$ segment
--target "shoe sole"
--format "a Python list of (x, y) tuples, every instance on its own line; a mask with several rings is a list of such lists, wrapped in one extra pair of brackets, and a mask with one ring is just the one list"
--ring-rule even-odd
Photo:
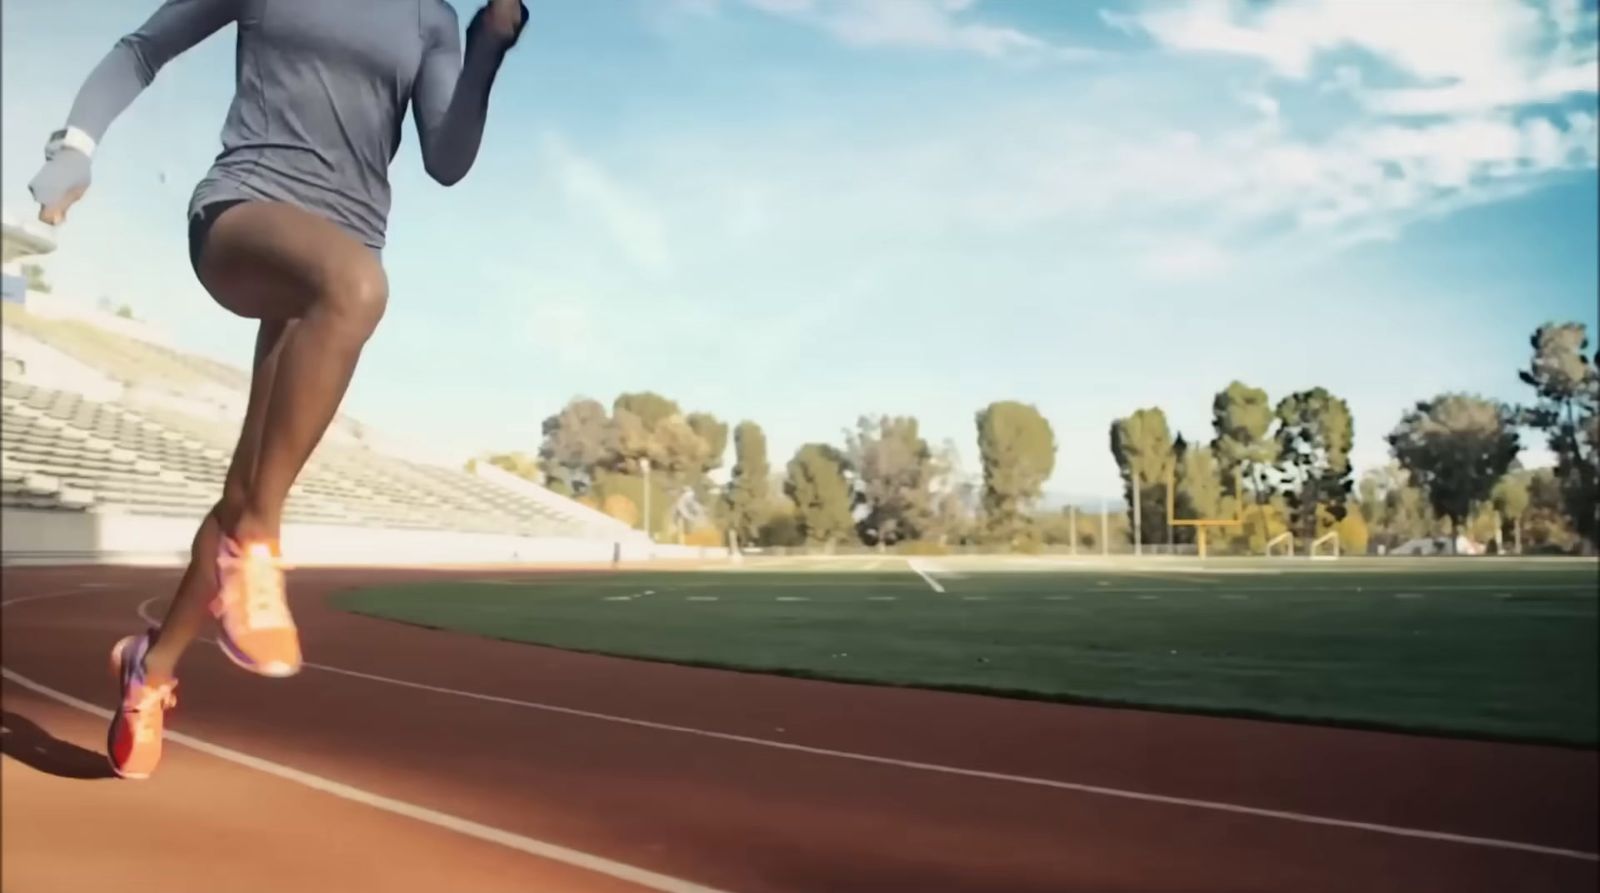
[[(120, 705), (122, 693), (122, 657), (126, 646), (131, 641), (131, 637), (126, 637), (117, 642), (111, 653), (110, 668), (118, 689), (118, 701)], [(109, 752), (111, 748), (108, 734), (107, 762), (114, 775), (121, 779), (128, 780), (146, 780), (150, 777), (150, 773), (134, 773), (126, 772), (119, 767), (111, 757)], [(120, 706), (112, 718), (113, 728), (121, 711)]]
[(255, 663), (233, 646), (226, 635), (219, 631), (217, 643), (223, 654), (235, 665), (251, 673), (270, 678), (287, 678), (298, 674), (300, 666), (287, 664), (281, 661), (272, 661), (262, 664)]

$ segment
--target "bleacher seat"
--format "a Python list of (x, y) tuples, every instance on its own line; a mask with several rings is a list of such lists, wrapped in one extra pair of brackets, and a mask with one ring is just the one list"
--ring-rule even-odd
[[(190, 412), (154, 400), (123, 398), (98, 401), (27, 378), (20, 362), (7, 365), (0, 400), (3, 410), (4, 505), (72, 511), (110, 507), (136, 514), (200, 516), (218, 499), (240, 423), (207, 399)], [(316, 450), (289, 496), (285, 521), (294, 522), (542, 536), (582, 536), (600, 529), (623, 533), (628, 527), (571, 501), (540, 490), (535, 498), (461, 471), (406, 460), (380, 452), (359, 440), (360, 424), (340, 418), (353, 437), (329, 436)], [(3, 323), (136, 390), (176, 395), (204, 391), (242, 396), (248, 392), (249, 376), (240, 369), (99, 328), (82, 320), (47, 318), (8, 304)]]
[[(199, 516), (219, 498), (238, 425), (166, 409), (98, 403), (71, 393), (5, 380), (0, 398), (3, 409), (3, 463), (6, 473), (5, 505), (54, 508), (112, 506), (134, 513)], [(313, 454), (286, 504), (286, 521), (414, 529), (439, 529), (534, 536), (575, 535), (594, 525), (585, 512), (566, 513), (468, 474), (387, 456), (363, 447), (326, 442)]]

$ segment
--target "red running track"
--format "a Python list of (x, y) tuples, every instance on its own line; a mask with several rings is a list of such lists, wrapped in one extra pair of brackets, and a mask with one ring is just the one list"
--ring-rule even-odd
[(1363, 891), (1592, 891), (1600, 880), (1596, 852), (1598, 752), (1488, 743), (806, 681), (605, 658), (432, 631), (339, 613), (324, 605), (329, 592), (428, 572), (300, 570), (291, 579), (310, 667), (292, 680), (262, 680), (236, 670), (213, 646), (198, 646), (185, 663), (165, 764), (150, 782), (105, 779), (102, 715), (115, 699), (105, 666), (110, 643), (138, 626), (139, 606), (168, 594), (177, 572), (114, 567), (4, 571), (3, 893), (110, 889), (184, 891), (642, 891), (761, 893), (872, 891), (1095, 891)]

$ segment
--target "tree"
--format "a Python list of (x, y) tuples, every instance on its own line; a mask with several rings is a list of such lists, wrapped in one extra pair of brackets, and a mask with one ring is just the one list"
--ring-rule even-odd
[(1212, 411), (1214, 438), (1212, 448), (1219, 463), (1220, 478), (1228, 481), (1240, 476), (1259, 504), (1264, 504), (1274, 493), (1271, 477), (1274, 464), (1277, 460), (1279, 444), (1268, 435), (1276, 416), (1265, 391), (1236, 381), (1214, 396)]
[(593, 399), (577, 398), (569, 402), (558, 414), (548, 417), (542, 424), (543, 439), (539, 453), (546, 475), (547, 487), (568, 496), (584, 495), (593, 485), (596, 469), (608, 465), (611, 452), (610, 422), (603, 406)]
[(1496, 482), (1503, 476), (1520, 450), (1511, 412), (1498, 403), (1465, 394), (1446, 394), (1420, 402), (1404, 416), (1387, 439), (1397, 460), (1408, 470), (1438, 515), (1451, 519), (1453, 533), (1472, 515), (1476, 506), (1488, 498)]
[[(649, 488), (649, 499), (645, 498), (645, 481), (642, 476), (601, 468), (596, 473), (593, 486), (589, 496), (603, 512), (606, 505), (619, 506), (624, 499), (635, 508), (631, 513), (632, 523), (643, 529), (646, 522), (651, 536), (657, 536), (671, 526), (673, 505), (672, 496), (667, 484), (658, 478), (652, 477)], [(644, 515), (644, 506), (648, 506), (648, 519)]]
[(934, 515), (931, 485), (937, 471), (930, 445), (920, 436), (917, 420), (911, 417), (860, 417), (855, 432), (846, 432), (847, 454), (865, 512), (858, 525), (863, 542), (874, 543), (880, 547), (907, 539), (919, 538), (928, 531)]
[(1358, 488), (1360, 512), (1365, 520), (1372, 543), (1391, 549), (1413, 540), (1434, 535), (1439, 532), (1439, 522), (1424, 493), (1412, 483), (1408, 472), (1397, 463), (1391, 462), (1385, 466), (1370, 470), (1363, 475)]
[(1110, 448), (1123, 479), (1125, 497), (1128, 501), (1131, 522), (1137, 500), (1139, 542), (1152, 543), (1164, 541), (1167, 533), (1166, 512), (1166, 490), (1170, 476), (1175, 470), (1174, 444), (1162, 409), (1152, 407), (1137, 410), (1127, 418), (1115, 420), (1110, 427)]
[(978, 412), (975, 417), (983, 472), (982, 504), (992, 537), (1015, 546), (1029, 527), (1030, 509), (1041, 493), (1043, 484), (1054, 471), (1056, 443), (1050, 424), (1033, 406), (1011, 401), (994, 402)]
[(1317, 536), (1319, 512), (1327, 512), (1335, 523), (1342, 519), (1352, 487), (1350, 452), (1353, 440), (1353, 421), (1347, 403), (1320, 387), (1292, 394), (1280, 401), (1275, 413), (1278, 420), (1276, 437), (1279, 460), (1278, 482), (1290, 512), (1290, 523), (1299, 538), (1308, 544)]
[(976, 516), (981, 500), (980, 487), (963, 473), (958, 449), (953, 441), (946, 440), (932, 460), (932, 478), (929, 485), (932, 501), (931, 515), (922, 534), (923, 538), (940, 544), (973, 542), (977, 534)]
[(646, 430), (653, 430), (659, 423), (672, 416), (681, 415), (681, 410), (677, 403), (657, 393), (646, 391), (620, 394), (613, 402), (613, 412), (625, 411), (630, 413), (638, 419)]
[(762, 523), (757, 540), (763, 547), (789, 548), (803, 546), (805, 542), (805, 536), (796, 513), (795, 505), (786, 498), (779, 498), (768, 512), (766, 518)]
[(1521, 470), (1514, 470), (1502, 477), (1495, 485), (1491, 493), (1493, 504), (1499, 518), (1499, 534), (1509, 530), (1512, 536), (1514, 553), (1521, 554), (1523, 550), (1523, 521), (1531, 502), (1530, 485), (1530, 474)]
[[(1223, 489), (1219, 465), (1212, 450), (1205, 445), (1195, 446), (1188, 444), (1181, 434), (1174, 439), (1173, 450), (1176, 467), (1176, 493), (1174, 497), (1175, 512), (1178, 517), (1213, 519), (1223, 517)], [(1178, 542), (1192, 542), (1195, 536), (1194, 527), (1180, 527), (1173, 537)]]
[(767, 456), (766, 438), (760, 426), (751, 421), (743, 421), (736, 427), (734, 435), (736, 461), (725, 496), (729, 526), (743, 542), (755, 542), (759, 536), (763, 525), (767, 520), (770, 495), (769, 477), (771, 472)]
[(20, 272), (26, 283), (25, 290), (48, 294), (52, 291), (50, 284), (45, 280), (43, 268), (39, 264), (25, 263), (20, 266)]
[(640, 520), (640, 513), (637, 505), (629, 498), (619, 493), (613, 493), (606, 496), (601, 503), (601, 511), (631, 527), (638, 527)]
[(1341, 551), (1348, 554), (1358, 555), (1367, 554), (1370, 535), (1368, 527), (1361, 511), (1346, 511), (1331, 528), (1338, 536)]
[(1518, 373), (1521, 380), (1535, 390), (1537, 403), (1521, 410), (1521, 422), (1545, 432), (1549, 446), (1557, 458), (1556, 474), (1561, 484), (1564, 504), (1576, 530), (1591, 544), (1600, 544), (1600, 372), (1587, 353), (1589, 345), (1586, 328), (1581, 322), (1541, 325), (1529, 340), (1533, 352), (1528, 368)]
[(697, 435), (704, 445), (704, 458), (699, 472), (703, 476), (711, 471), (721, 467), (726, 450), (729, 433), (728, 425), (709, 413), (697, 412), (687, 416), (687, 422), (691, 430)]
[(785, 491), (795, 506), (795, 515), (800, 531), (808, 545), (830, 548), (850, 536), (854, 529), (853, 503), (850, 485), (846, 477), (846, 459), (836, 448), (825, 444), (809, 443), (799, 449), (789, 463)]
[(1530, 552), (1569, 552), (1578, 541), (1578, 536), (1566, 511), (1561, 484), (1554, 469), (1546, 467), (1533, 470), (1528, 476), (1529, 506), (1525, 514), (1524, 533), (1524, 546)]
[(644, 462), (648, 461), (655, 469), (664, 469), (668, 464), (658, 432), (659, 427), (668, 419), (680, 415), (678, 404), (653, 392), (623, 393), (613, 401), (609, 443), (610, 451), (610, 466), (613, 470), (632, 475), (642, 475)]
[(490, 464), (530, 481), (537, 483), (543, 479), (543, 474), (538, 460), (519, 452), (506, 453), (489, 455), (486, 459)]

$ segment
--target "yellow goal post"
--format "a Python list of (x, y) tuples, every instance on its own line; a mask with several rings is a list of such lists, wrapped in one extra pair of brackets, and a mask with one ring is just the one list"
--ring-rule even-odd
[(1167, 524), (1171, 527), (1193, 527), (1196, 531), (1197, 556), (1203, 560), (1207, 554), (1207, 533), (1211, 528), (1242, 527), (1244, 506), (1242, 483), (1242, 469), (1235, 469), (1235, 512), (1232, 518), (1187, 518), (1181, 519), (1176, 517), (1176, 466), (1168, 470), (1166, 492)]

